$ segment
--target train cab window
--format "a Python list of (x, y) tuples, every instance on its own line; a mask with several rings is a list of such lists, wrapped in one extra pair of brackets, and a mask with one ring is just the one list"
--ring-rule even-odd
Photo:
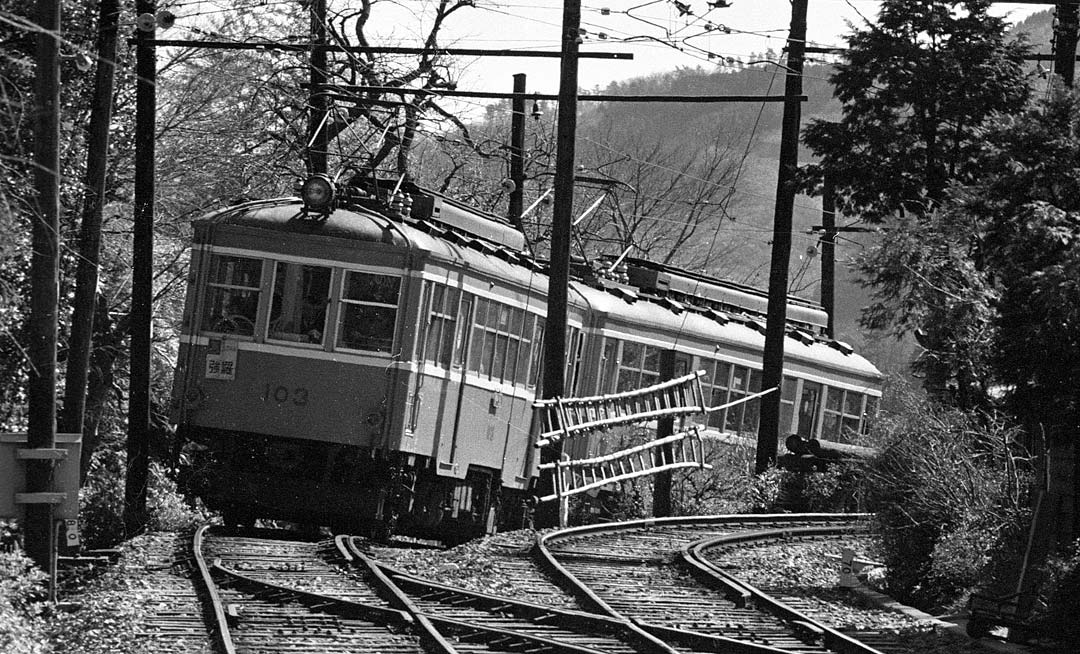
[(203, 311), (201, 327), (205, 331), (253, 336), (259, 300), (262, 260), (228, 255), (213, 254), (210, 262), (211, 268)]
[(336, 345), (340, 348), (390, 353), (393, 345), (400, 285), (400, 278), (384, 275), (351, 271), (346, 271), (341, 299), (340, 320)]
[(278, 262), (275, 268), (274, 288), (268, 334), (268, 339), (318, 344), (323, 342), (329, 297), (331, 269), (327, 267)]

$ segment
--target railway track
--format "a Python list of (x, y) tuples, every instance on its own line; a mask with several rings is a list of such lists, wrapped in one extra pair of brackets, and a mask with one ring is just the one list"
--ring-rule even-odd
[(551, 573), (559, 575), (565, 585), (592, 605), (593, 610), (638, 624), (649, 633), (687, 649), (769, 652), (872, 654), (878, 650), (835, 631), (819, 621), (768, 598), (727, 573), (701, 555), (702, 546), (720, 538), (737, 539), (744, 543), (778, 534), (800, 531), (824, 534), (843, 534), (862, 529), (857, 521), (838, 522), (835, 516), (803, 516), (777, 515), (653, 520), (571, 529), (541, 537), (537, 548)]
[(347, 536), (317, 542), (284, 538), (275, 534), (237, 534), (203, 527), (196, 536), (193, 556), (212, 608), (221, 652), (535, 652), (539, 653), (736, 652), (743, 654), (872, 654), (891, 651), (896, 643), (883, 634), (840, 631), (828, 627), (815, 605), (787, 589), (741, 581), (724, 554), (783, 543), (785, 548), (816, 539), (847, 538), (863, 529), (856, 520), (837, 521), (835, 516), (799, 516), (784, 515), (653, 520), (564, 530), (544, 535), (528, 553), (524, 546), (510, 546), (486, 573), (509, 583), (514, 592), (494, 594), (455, 585), (453, 579), (427, 580), (374, 556), (386, 555), (388, 550)]

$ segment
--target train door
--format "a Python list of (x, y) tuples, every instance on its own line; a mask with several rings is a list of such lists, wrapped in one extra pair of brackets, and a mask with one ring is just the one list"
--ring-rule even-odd
[(821, 401), (822, 387), (820, 383), (803, 380), (802, 393), (798, 410), (798, 429), (797, 434), (801, 437), (808, 440), (814, 437), (819, 406)]

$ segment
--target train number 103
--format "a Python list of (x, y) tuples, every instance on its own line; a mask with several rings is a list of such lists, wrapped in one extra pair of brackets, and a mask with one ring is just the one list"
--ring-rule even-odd
[(270, 383), (266, 383), (262, 393), (261, 398), (264, 402), (272, 400), (280, 405), (285, 404), (291, 404), (297, 406), (303, 406), (308, 404), (309, 394), (308, 389), (301, 387), (296, 387), (291, 389), (283, 385), (277, 385)]

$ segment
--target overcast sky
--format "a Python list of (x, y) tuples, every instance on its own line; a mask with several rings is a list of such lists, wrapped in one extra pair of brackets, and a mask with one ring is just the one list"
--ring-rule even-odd
[[(608, 82), (684, 67), (711, 67), (719, 57), (747, 60), (750, 54), (782, 49), (789, 28), (791, 11), (789, 0), (729, 0), (731, 7), (714, 9), (707, 0), (641, 0), (637, 2), (582, 0), (582, 27), (586, 32), (581, 51), (628, 52), (635, 56), (632, 62), (582, 59), (579, 68), (579, 83), (582, 88), (604, 87)], [(447, 23), (445, 43), (468, 47), (558, 50), (563, 4), (557, 0), (476, 0), (476, 9), (464, 10)], [(557, 93), (559, 73), (558, 60), (486, 58), (473, 61), (462, 71), (461, 88), (473, 90), (509, 90), (513, 73), (527, 72), (530, 91)], [(848, 24), (876, 18), (878, 3), (865, 0), (810, 0), (808, 15), (808, 41), (813, 45), (843, 46), (842, 35), (849, 31)], [(1017, 20), (1048, 7), (1037, 5), (995, 4), (993, 12)], [(431, 2), (406, 0), (401, 4), (415, 8)], [(394, 34), (405, 36), (399, 27)]]

